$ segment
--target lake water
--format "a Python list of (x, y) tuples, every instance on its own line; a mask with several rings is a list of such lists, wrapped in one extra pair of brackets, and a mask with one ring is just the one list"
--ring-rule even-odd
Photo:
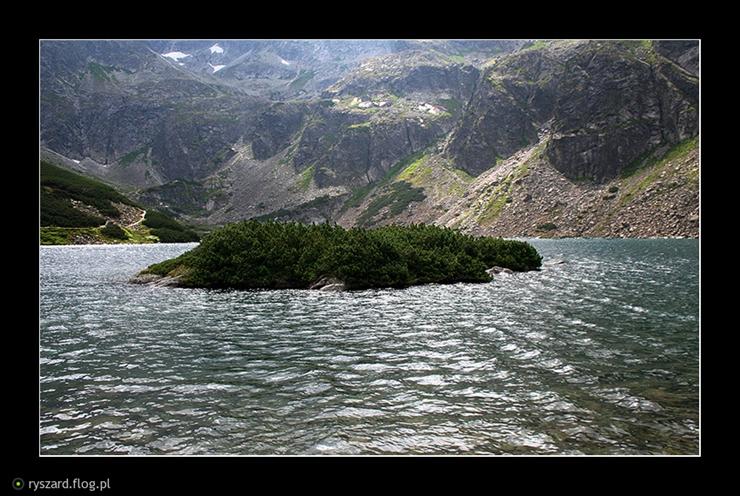
[(408, 289), (331, 293), (302, 290), (258, 291), (215, 291), (129, 285), (126, 280), (147, 265), (181, 254), (194, 244), (40, 247), (40, 453), (50, 454), (699, 454), (699, 249), (698, 240), (530, 240), (544, 257), (543, 271), (499, 276), (493, 283), (419, 286)]

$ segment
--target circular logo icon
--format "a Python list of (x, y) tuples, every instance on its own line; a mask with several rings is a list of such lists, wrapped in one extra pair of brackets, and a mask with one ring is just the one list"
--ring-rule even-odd
[(23, 489), (25, 487), (25, 483), (23, 479), (19, 478), (15, 478), (12, 482), (12, 485), (14, 489), (19, 490)]

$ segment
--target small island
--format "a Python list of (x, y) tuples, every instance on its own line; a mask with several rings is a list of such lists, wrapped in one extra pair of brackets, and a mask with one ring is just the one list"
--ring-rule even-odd
[(328, 224), (308, 225), (293, 223), (243, 221), (225, 226), (207, 235), (197, 247), (180, 256), (148, 267), (133, 278), (132, 282), (195, 288), (234, 289), (303, 289), (346, 290), (388, 287), (400, 288), (429, 283), (490, 282), (493, 272), (505, 269), (517, 272), (540, 269), (542, 258), (532, 246), (526, 242), (488, 237), (473, 237), (452, 229), (428, 225), (388, 226), (373, 229), (347, 228)]

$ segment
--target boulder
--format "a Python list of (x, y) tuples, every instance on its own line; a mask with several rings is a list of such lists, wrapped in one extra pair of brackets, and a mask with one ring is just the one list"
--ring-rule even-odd
[(495, 274), (504, 273), (508, 274), (512, 274), (513, 272), (512, 270), (507, 268), (496, 266), (486, 270), (486, 274), (487, 273), (492, 276)]
[(141, 274), (141, 273), (132, 277), (128, 282), (135, 284), (150, 284), (162, 278), (163, 277), (155, 274)]
[(344, 282), (336, 278), (332, 277), (325, 277), (320, 278), (319, 280), (309, 286), (309, 289), (317, 289), (323, 291), (341, 291), (346, 289)]
[(321, 291), (343, 291), (346, 289), (344, 284), (343, 283), (339, 283), (337, 284), (331, 284), (324, 286), (319, 289)]
[(176, 287), (180, 285), (180, 277), (161, 276), (156, 274), (151, 274), (147, 273), (143, 274), (140, 273), (130, 279), (129, 282), (135, 284), (142, 284), (160, 287)]

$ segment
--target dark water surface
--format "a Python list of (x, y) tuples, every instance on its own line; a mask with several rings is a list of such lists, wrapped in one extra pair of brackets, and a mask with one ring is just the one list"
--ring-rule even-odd
[(41, 247), (40, 454), (697, 454), (699, 450), (699, 304), (698, 240), (531, 240), (546, 260), (542, 271), (500, 276), (491, 284), (430, 285), (405, 289), (334, 293), (298, 290), (236, 292), (147, 287), (127, 284), (127, 279), (145, 266), (181, 254), (194, 244)]

